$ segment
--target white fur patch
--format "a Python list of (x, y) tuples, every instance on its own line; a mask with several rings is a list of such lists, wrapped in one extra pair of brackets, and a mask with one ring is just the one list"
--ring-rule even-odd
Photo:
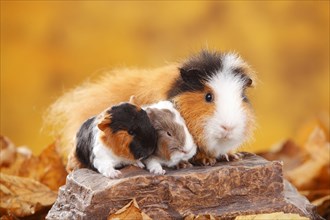
[(158, 175), (163, 175), (167, 172), (162, 168), (162, 165), (160, 159), (154, 156), (149, 156), (151, 157), (148, 157), (145, 161), (147, 169), (152, 173)]
[(100, 133), (101, 131), (96, 127), (98, 126), (94, 126), (93, 135), (94, 133), (94, 138), (93, 142), (94, 142), (92, 151), (94, 156), (93, 165), (101, 174), (107, 177), (111, 178), (115, 178), (119, 177), (121, 173), (120, 171), (115, 169), (117, 167), (123, 165), (131, 164), (135, 164), (139, 166), (140, 167), (142, 162), (138, 161), (133, 162), (123, 158), (116, 156), (109, 147), (104, 145), (100, 140)]
[(233, 73), (233, 69), (244, 65), (243, 61), (235, 54), (226, 54), (223, 58), (223, 69), (209, 79), (207, 85), (212, 89), (213, 93), (216, 110), (212, 117), (209, 118), (206, 122), (204, 133), (209, 151), (214, 155), (218, 157), (227, 153), (231, 150), (235, 149), (245, 140), (245, 131), (247, 118), (247, 114), (242, 106), (243, 99), (242, 96), (244, 81), (240, 76)]

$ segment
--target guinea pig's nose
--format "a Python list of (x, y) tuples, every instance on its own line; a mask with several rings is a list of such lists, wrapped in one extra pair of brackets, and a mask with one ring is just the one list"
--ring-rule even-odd
[(181, 150), (182, 153), (187, 154), (187, 150)]
[(225, 125), (221, 125), (221, 127), (223, 130), (228, 132), (234, 129), (234, 127), (233, 126)]

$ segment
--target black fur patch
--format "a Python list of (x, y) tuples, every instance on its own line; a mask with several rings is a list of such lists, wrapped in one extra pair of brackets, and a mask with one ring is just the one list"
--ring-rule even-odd
[(205, 50), (195, 56), (194, 56), (184, 63), (180, 69), (180, 73), (181, 77), (174, 82), (171, 88), (168, 92), (167, 97), (171, 98), (179, 94), (184, 92), (195, 91), (202, 91), (204, 88), (204, 84), (206, 81), (217, 73), (217, 71), (221, 71), (223, 67), (222, 60), (222, 54), (215, 52), (209, 52)]
[(252, 83), (252, 79), (251, 81), (250, 77), (247, 76), (247, 73), (246, 73), (244, 68), (238, 67), (236, 68), (235, 69), (234, 67), (233, 72), (235, 75), (236, 76), (240, 77), (240, 78), (244, 83), (244, 87), (251, 87)]
[(134, 156), (135, 159), (144, 158), (152, 154), (156, 148), (157, 144), (157, 136), (156, 131), (152, 125), (149, 118), (144, 110), (140, 109), (139, 111), (134, 105), (127, 103), (118, 106), (114, 106), (110, 111), (111, 117), (110, 129), (111, 127), (113, 134), (121, 130), (125, 130), (133, 136), (133, 139), (129, 146), (131, 152)]
[(85, 121), (78, 132), (76, 136), (76, 156), (81, 163), (85, 166), (91, 169), (95, 169), (93, 165), (93, 162), (94, 156), (92, 152), (93, 146), (93, 129), (95, 117), (94, 117)]
[[(222, 59), (227, 55), (217, 52), (211, 52), (205, 50), (187, 60), (179, 69), (180, 71), (180, 77), (175, 80), (167, 94), (167, 98), (169, 99), (181, 93), (185, 92), (202, 91), (206, 82), (216, 74), (223, 69), (223, 64)], [(232, 74), (241, 78), (244, 83), (244, 87), (249, 87), (252, 85), (252, 81), (247, 75), (244, 68), (240, 67), (236, 67), (232, 69)]]

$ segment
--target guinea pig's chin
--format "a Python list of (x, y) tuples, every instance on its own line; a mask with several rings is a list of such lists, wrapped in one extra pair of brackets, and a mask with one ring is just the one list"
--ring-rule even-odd
[(224, 154), (231, 150), (238, 148), (244, 141), (245, 137), (243, 129), (241, 131), (238, 127), (238, 129), (233, 131), (230, 133), (226, 134), (222, 134), (221, 131), (217, 130), (218, 129), (210, 130), (206, 130), (205, 135), (205, 141), (206, 147), (209, 151), (214, 152), (215, 152), (215, 156), (219, 156), (220, 154)]
[(192, 147), (188, 150), (188, 152), (183, 154), (182, 159), (182, 160), (186, 161), (190, 159), (195, 155), (197, 148), (196, 146)]
[(170, 160), (171, 166), (177, 165), (183, 158), (184, 157), (184, 153), (180, 152), (175, 152), (173, 153), (172, 153), (170, 158), (171, 158)]

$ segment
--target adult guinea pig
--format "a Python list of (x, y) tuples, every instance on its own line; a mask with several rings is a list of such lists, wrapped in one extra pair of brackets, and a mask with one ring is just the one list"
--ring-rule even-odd
[(69, 157), (68, 165), (67, 169), (70, 171), (76, 168), (87, 167), (96, 170), (105, 176), (112, 178), (117, 178), (121, 171), (114, 169), (123, 165), (134, 164), (140, 167), (144, 167), (141, 160), (147, 157), (153, 153), (157, 145), (157, 136), (155, 128), (152, 125), (146, 112), (138, 106), (131, 102), (129, 103), (122, 103), (107, 109), (100, 114), (85, 121), (81, 126), (76, 136), (76, 143), (72, 153)]
[(146, 111), (153, 125), (157, 132), (158, 137), (157, 148), (153, 154), (143, 161), (146, 165), (146, 167), (151, 173), (158, 174), (165, 174), (165, 171), (162, 166), (172, 167), (179, 166), (180, 163), (185, 165), (189, 164), (188, 161), (190, 159), (195, 155), (197, 147), (193, 140), (192, 136), (189, 132), (187, 128), (184, 120), (181, 116), (179, 112), (175, 109), (173, 104), (169, 101), (161, 101), (149, 106), (143, 107)]
[(59, 131), (64, 145), (68, 146), (68, 142), (83, 121), (103, 110), (108, 106), (128, 99), (132, 95), (136, 95), (142, 104), (151, 104), (163, 100), (172, 100), (183, 118), (198, 147), (197, 154), (193, 159), (194, 163), (206, 165), (215, 163), (216, 159), (237, 148), (250, 137), (254, 126), (254, 114), (246, 94), (246, 89), (253, 86), (256, 80), (254, 75), (247, 64), (235, 53), (226, 53), (203, 51), (198, 54), (189, 58), (181, 63), (177, 63), (153, 70), (116, 70), (102, 76), (97, 81), (86, 83), (65, 94), (54, 103), (50, 108), (46, 122), (56, 125), (60, 122)]

